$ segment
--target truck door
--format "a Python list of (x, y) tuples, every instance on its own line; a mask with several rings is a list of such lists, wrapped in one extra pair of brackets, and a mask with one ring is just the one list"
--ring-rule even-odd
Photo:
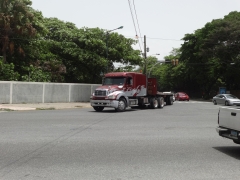
[(131, 77), (127, 77), (126, 79), (125, 86), (125, 87), (124, 89), (126, 96), (130, 97), (128, 96), (132, 96), (133, 86), (133, 79)]

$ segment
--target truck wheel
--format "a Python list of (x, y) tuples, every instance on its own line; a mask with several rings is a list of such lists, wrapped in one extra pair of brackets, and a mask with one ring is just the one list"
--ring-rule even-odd
[(138, 107), (143, 109), (147, 107), (146, 106), (145, 104), (140, 104), (142, 105), (138, 105)]
[(158, 107), (158, 102), (156, 98), (150, 98), (150, 108), (154, 109)]
[(225, 105), (228, 106), (229, 106), (229, 102), (227, 101), (225, 101)]
[(234, 143), (239, 144), (240, 144), (240, 141), (238, 140), (233, 140)]
[(216, 105), (217, 105), (217, 103), (214, 99), (213, 104)]
[(157, 98), (158, 104), (158, 108), (163, 108), (164, 106), (164, 98), (160, 97)]
[(143, 101), (143, 99), (140, 99), (139, 98), (138, 103), (139, 108), (145, 108), (146, 106)]
[(126, 107), (126, 102), (124, 98), (120, 98), (118, 103), (118, 107), (114, 109), (118, 112), (122, 112), (125, 111)]
[(173, 103), (173, 99), (169, 96), (168, 95), (166, 102), (167, 105), (172, 105)]
[(95, 106), (93, 107), (95, 111), (100, 112), (105, 108), (100, 106), (99, 106)]

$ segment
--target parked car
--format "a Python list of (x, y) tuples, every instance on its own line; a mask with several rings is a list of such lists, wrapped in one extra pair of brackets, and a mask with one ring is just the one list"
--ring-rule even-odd
[(215, 96), (214, 96), (212, 100), (212, 101), (214, 105), (221, 104), (228, 106), (235, 105), (240, 105), (240, 99), (235, 96), (231, 94), (219, 94)]
[(190, 99), (188, 95), (186, 94), (188, 93), (182, 92), (177, 92), (175, 95), (175, 100), (181, 101), (185, 101), (185, 100), (189, 101)]

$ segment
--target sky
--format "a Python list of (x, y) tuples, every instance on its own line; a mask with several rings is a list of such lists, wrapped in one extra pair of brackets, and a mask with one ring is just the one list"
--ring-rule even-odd
[(133, 48), (144, 51), (143, 41), (144, 43), (144, 34), (146, 37), (146, 45), (149, 49), (148, 56), (156, 56), (159, 60), (163, 60), (165, 56), (169, 55), (173, 48), (179, 48), (183, 42), (181, 39), (187, 34), (194, 33), (196, 30), (204, 27), (206, 23), (210, 22), (215, 19), (221, 19), (233, 11), (240, 11), (240, 0), (66, 0), (32, 0), (32, 7), (36, 10), (41, 11), (44, 17), (55, 17), (66, 22), (72, 22), (79, 28), (87, 27), (90, 28), (96, 28), (96, 27), (107, 30), (113, 30), (123, 25), (123, 29), (118, 29), (114, 31), (125, 36), (127, 38), (131, 38), (136, 39), (136, 35), (138, 35), (139, 44), (138, 44)]

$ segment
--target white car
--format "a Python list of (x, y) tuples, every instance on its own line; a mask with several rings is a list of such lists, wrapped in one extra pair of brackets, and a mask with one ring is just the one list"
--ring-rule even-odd
[(221, 104), (228, 106), (237, 105), (239, 106), (240, 104), (240, 99), (239, 99), (235, 96), (231, 94), (217, 94), (219, 95), (214, 96), (212, 100), (214, 105)]

